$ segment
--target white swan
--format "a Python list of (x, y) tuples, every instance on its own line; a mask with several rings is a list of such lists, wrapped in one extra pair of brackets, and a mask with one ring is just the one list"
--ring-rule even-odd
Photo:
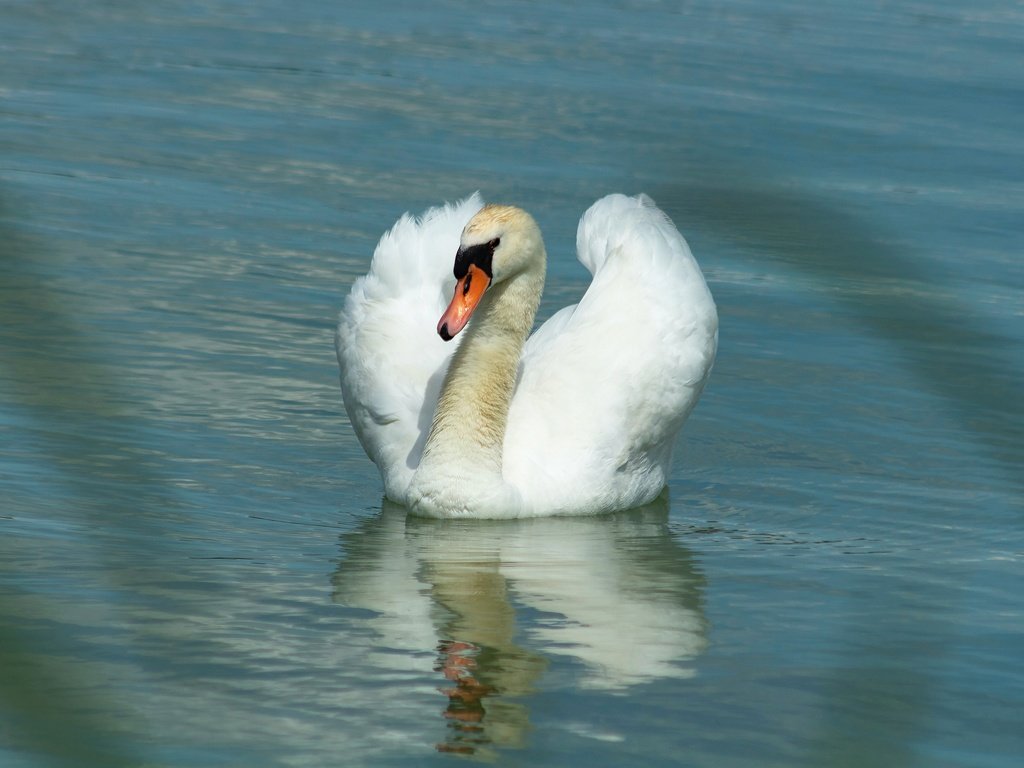
[(345, 408), (363, 448), (382, 472), (386, 496), (423, 516), (505, 518), (560, 514), (591, 514), (629, 508), (652, 501), (665, 485), (676, 435), (697, 400), (711, 368), (717, 345), (717, 315), (713, 299), (682, 235), (648, 197), (615, 195), (598, 200), (581, 218), (577, 238), (578, 257), (594, 277), (580, 304), (560, 310), (528, 339), (543, 288), (546, 257), (540, 230), (530, 214), (511, 206), (483, 205), (477, 194), (455, 205), (431, 209), (418, 222), (405, 214), (379, 242), (368, 275), (356, 281), (340, 315), (336, 343)]

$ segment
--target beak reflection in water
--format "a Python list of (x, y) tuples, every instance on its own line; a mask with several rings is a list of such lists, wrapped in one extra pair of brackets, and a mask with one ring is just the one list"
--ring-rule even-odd
[(496, 750), (523, 747), (530, 725), (529, 699), (548, 670), (557, 665), (574, 664), (573, 687), (593, 691), (619, 691), (663, 678), (691, 678), (691, 662), (706, 646), (706, 621), (701, 610), (703, 582), (686, 550), (674, 539), (667, 525), (667, 499), (665, 495), (646, 507), (616, 515), (591, 518), (542, 518), (507, 521), (438, 521), (407, 517), (403, 508), (385, 502), (382, 513), (343, 538), (344, 557), (334, 578), (334, 601), (373, 612), (366, 621), (393, 670), (419, 665), (417, 673), (427, 675), (438, 705), (421, 708), (423, 716), (436, 720), (443, 737), (435, 743), (437, 750), (491, 757)]

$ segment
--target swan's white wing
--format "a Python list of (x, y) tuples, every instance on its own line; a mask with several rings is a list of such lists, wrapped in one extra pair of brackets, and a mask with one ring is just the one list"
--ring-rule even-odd
[(579, 304), (559, 311), (530, 338), (523, 354), (505, 440), (504, 472), (508, 481), (522, 491), (527, 505), (540, 510), (584, 513), (640, 504), (652, 499), (665, 484), (675, 437), (700, 393), (712, 365), (717, 344), (717, 313), (703, 276), (686, 243), (667, 216), (646, 196), (611, 195), (596, 202), (581, 219), (576, 243), (580, 260), (593, 274), (593, 282)]
[(363, 448), (381, 471), (387, 496), (400, 502), (417, 465), (431, 422), (447, 364), (458, 343), (442, 341), (434, 329), (454, 290), (453, 264), (463, 227), (484, 204), (477, 193), (458, 203), (428, 210), (418, 221), (406, 213), (378, 243), (368, 274), (355, 282), (340, 315), (336, 338), (342, 390), (346, 411)]

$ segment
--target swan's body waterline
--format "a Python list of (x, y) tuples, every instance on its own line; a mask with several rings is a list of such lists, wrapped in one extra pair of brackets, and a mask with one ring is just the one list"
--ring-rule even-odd
[[(717, 340), (717, 315), (705, 282), (681, 235), (648, 198), (613, 195), (596, 202), (581, 220), (577, 242), (580, 259), (595, 276), (580, 304), (560, 311), (527, 340), (544, 284), (545, 252), (539, 229), (528, 213), (508, 206), (481, 206), (476, 196), (457, 205), (430, 211), (420, 223), (404, 217), (380, 242), (368, 275), (355, 284), (341, 316), (337, 340), (345, 407), (365, 449), (381, 470), (387, 496), (420, 514), (441, 517), (515, 517), (558, 514), (589, 514), (629, 508), (652, 500), (666, 484), (675, 436), (698, 397), (713, 361)], [(474, 279), (490, 285), (473, 299), (468, 327), (450, 344), (446, 318), (455, 318), (455, 334), (466, 322), (459, 306)], [(460, 280), (447, 310), (443, 306), (453, 292), (450, 268), (457, 245), (455, 273)]]

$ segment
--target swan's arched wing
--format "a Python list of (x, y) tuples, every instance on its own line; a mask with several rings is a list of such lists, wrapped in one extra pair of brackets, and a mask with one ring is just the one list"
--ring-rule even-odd
[(461, 202), (428, 210), (419, 220), (405, 214), (378, 243), (368, 274), (355, 282), (341, 312), (336, 337), (342, 391), (347, 414), (366, 453), (380, 468), (388, 497), (401, 501), (426, 439), (446, 367), (458, 343), (441, 341), (435, 327), (455, 288), (452, 267), (463, 227), (484, 204), (477, 193)]
[(505, 442), (504, 471), (509, 482), (523, 490), (527, 504), (554, 511), (581, 512), (605, 510), (644, 503), (658, 493), (666, 481), (674, 438), (696, 401), (712, 366), (717, 344), (717, 313), (699, 267), (673, 223), (645, 196), (610, 195), (594, 204), (581, 219), (576, 242), (580, 261), (593, 273), (593, 282), (579, 304), (559, 311), (530, 338), (523, 354)]

